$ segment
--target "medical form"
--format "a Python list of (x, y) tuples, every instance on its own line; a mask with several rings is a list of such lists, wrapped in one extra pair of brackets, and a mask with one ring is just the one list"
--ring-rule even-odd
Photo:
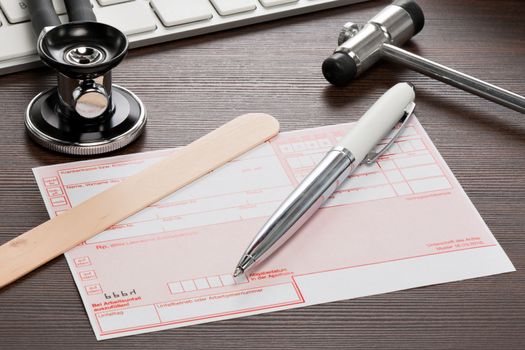
[[(303, 228), (273, 255), (240, 279), (231, 277), (237, 260), (264, 222), (291, 191), (353, 125), (343, 124), (281, 133), (277, 137), (74, 248), (65, 255), (97, 339), (105, 339), (257, 314), (262, 313), (513, 271), (514, 267), (472, 204), (418, 121), (415, 117), (389, 150), (375, 164), (361, 166), (329, 199)], [(49, 215), (53, 217), (149, 166), (178, 149), (171, 149), (35, 168), (34, 172)], [(388, 136), (378, 148), (388, 142)]]

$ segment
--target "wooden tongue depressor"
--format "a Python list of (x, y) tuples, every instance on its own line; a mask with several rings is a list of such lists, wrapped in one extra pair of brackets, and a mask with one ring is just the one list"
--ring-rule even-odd
[(251, 113), (240, 116), (227, 123), (141, 172), (132, 176), (73, 208), (0, 246), (0, 288), (1, 288), (104, 230), (214, 170), (274, 136), (279, 132), (279, 122), (268, 114)]

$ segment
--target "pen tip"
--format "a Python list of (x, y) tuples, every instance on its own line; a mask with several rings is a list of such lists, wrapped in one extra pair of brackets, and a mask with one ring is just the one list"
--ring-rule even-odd
[(243, 273), (244, 272), (242, 268), (238, 267), (237, 267), (234, 272), (233, 275), (233, 277), (237, 277)]

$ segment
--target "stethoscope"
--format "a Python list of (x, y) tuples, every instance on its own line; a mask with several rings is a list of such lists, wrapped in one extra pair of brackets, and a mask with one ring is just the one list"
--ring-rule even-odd
[(57, 71), (57, 86), (39, 94), (27, 106), (25, 123), (28, 133), (35, 142), (49, 149), (63, 153), (81, 155), (99, 154), (116, 150), (132, 142), (140, 136), (146, 126), (146, 110), (139, 98), (127, 89), (112, 84), (111, 70), (122, 61), (128, 51), (128, 40), (122, 32), (111, 26), (97, 22), (89, 0), (64, 0), (70, 23), (61, 24), (51, 0), (29, 0), (27, 4), (34, 30), (37, 36), (37, 51), (42, 61)]

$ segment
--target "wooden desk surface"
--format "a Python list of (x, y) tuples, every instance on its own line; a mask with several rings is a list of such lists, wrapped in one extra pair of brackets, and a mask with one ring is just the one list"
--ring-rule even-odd
[[(152, 150), (183, 145), (239, 114), (255, 111), (270, 113), (280, 119), (283, 131), (356, 120), (387, 88), (399, 81), (412, 81), (417, 89), (418, 117), (488, 225), (519, 271), (513, 273), (368, 297), (100, 342), (96, 341), (64, 258), (58, 258), (0, 292), (0, 348), (5, 349), (89, 349), (181, 349), (252, 348), (328, 349), (369, 348), (430, 349), (443, 348), (512, 349), (523, 348), (525, 331), (525, 116), (393, 64), (380, 63), (346, 89), (329, 87), (320, 70), (321, 63), (334, 49), (340, 25), (349, 20), (362, 24), (386, 5), (386, 0), (366, 3), (227, 31), (131, 51), (128, 57), (114, 73), (114, 81), (132, 90), (142, 98), (149, 111), (149, 123), (146, 134), (137, 142), (117, 154)], [(424, 29), (405, 47), (414, 52), (525, 96), (525, 13), (523, 1), (441, 1), (419, 0), (427, 19)], [(55, 84), (54, 74), (46, 68), (0, 77), (0, 105), (2, 125), (0, 129), (0, 244), (48, 219), (31, 171), (33, 167), (77, 160), (41, 149), (28, 140), (24, 132), (23, 116), (26, 105), (36, 93)]]

